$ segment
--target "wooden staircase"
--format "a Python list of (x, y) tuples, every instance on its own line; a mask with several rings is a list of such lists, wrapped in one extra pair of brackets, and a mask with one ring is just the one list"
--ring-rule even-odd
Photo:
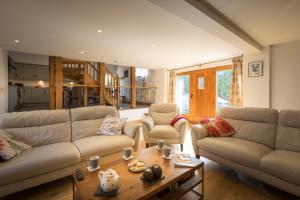
[[(95, 96), (99, 96), (100, 99), (99, 89), (101, 85), (100, 74), (100, 63), (94, 62), (85, 62), (69, 60), (64, 60), (62, 66), (64, 80), (68, 80), (70, 84), (64, 84), (64, 86), (75, 87), (84, 87), (84, 99), (86, 99), (84, 102), (84, 106), (87, 106), (88, 102), (87, 103), (88, 95)], [(119, 107), (119, 90), (120, 84), (118, 75), (111, 73), (105, 66), (104, 83), (104, 89), (105, 87), (104, 96), (104, 104), (107, 105), (115, 106)]]

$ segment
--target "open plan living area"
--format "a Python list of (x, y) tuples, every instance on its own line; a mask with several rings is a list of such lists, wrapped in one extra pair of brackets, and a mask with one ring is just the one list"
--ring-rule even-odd
[(0, 0), (0, 200), (195, 200), (300, 200), (300, 0), (43, 0)]

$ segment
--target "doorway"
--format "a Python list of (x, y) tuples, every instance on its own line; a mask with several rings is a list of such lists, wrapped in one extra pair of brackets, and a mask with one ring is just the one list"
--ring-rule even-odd
[(201, 119), (215, 116), (220, 109), (225, 106), (229, 106), (229, 101), (231, 84), (232, 80), (232, 65), (231, 65), (217, 67), (197, 70), (188, 72), (180, 73), (176, 73), (176, 102), (179, 108), (180, 113), (184, 115), (189, 121), (194, 122), (199, 122)]

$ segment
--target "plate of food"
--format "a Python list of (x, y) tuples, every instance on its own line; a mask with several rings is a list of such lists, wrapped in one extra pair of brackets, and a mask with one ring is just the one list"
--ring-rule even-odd
[(138, 161), (137, 159), (133, 161), (128, 164), (128, 170), (132, 172), (140, 172), (144, 171), (147, 167), (147, 163), (143, 161), (139, 160)]

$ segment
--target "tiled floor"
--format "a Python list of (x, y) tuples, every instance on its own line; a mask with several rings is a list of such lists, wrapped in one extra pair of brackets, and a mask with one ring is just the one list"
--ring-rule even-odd
[[(277, 200), (300, 200), (300, 199), (283, 191), (277, 189), (262, 183), (252, 178), (240, 173), (236, 173), (235, 171), (208, 160), (204, 158), (205, 166), (205, 175), (204, 179), (205, 185), (205, 200)], [(4, 198), (6, 200), (70, 200), (73, 198), (72, 183), (72, 178), (68, 177), (56, 181), (33, 188)], [(184, 152), (189, 153), (193, 153), (193, 148), (192, 150), (190, 131), (186, 135), (186, 140), (184, 146)], [(188, 192), (182, 199), (188, 200), (197, 199), (197, 196), (192, 192)], [(175, 151), (180, 151), (180, 145), (174, 145)], [(142, 140), (140, 148), (145, 148), (145, 144)], [(200, 191), (200, 186), (194, 189)]]

